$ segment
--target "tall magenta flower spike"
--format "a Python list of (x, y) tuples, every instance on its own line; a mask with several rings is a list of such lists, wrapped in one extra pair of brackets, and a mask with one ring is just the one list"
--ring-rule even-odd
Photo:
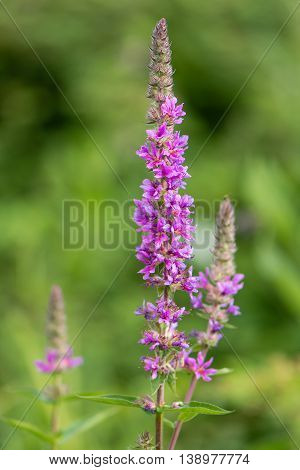
[(62, 292), (60, 287), (55, 285), (51, 290), (48, 309), (48, 313), (46, 327), (46, 333), (48, 341), (48, 347), (46, 351), (46, 355), (44, 360), (38, 360), (34, 362), (38, 370), (43, 373), (60, 373), (68, 369), (76, 367), (83, 363), (83, 359), (80, 357), (73, 357), (73, 352), (67, 342), (66, 318), (64, 308), (64, 304)]
[[(136, 152), (138, 156), (143, 159), (152, 177), (144, 180), (141, 186), (143, 193), (142, 200), (135, 200), (136, 209), (134, 219), (142, 236), (141, 245), (137, 247), (137, 258), (144, 266), (140, 271), (147, 286), (152, 286), (158, 288), (158, 297), (155, 303), (147, 302), (135, 313), (144, 317), (148, 324), (140, 343), (148, 347), (151, 354), (142, 357), (142, 362), (145, 370), (150, 373), (151, 379), (158, 379), (157, 406), (164, 404), (164, 383), (173, 379), (177, 368), (182, 364), (183, 353), (189, 346), (186, 336), (177, 329), (179, 321), (186, 312), (184, 308), (178, 307), (174, 300), (174, 294), (178, 289), (190, 293), (197, 292), (198, 279), (193, 277), (191, 270), (186, 264), (193, 254), (191, 244), (194, 228), (190, 217), (193, 204), (193, 198), (179, 193), (186, 185), (185, 181), (189, 176), (184, 161), (184, 154), (187, 148), (188, 137), (174, 130), (175, 124), (181, 124), (185, 114), (182, 104), (178, 104), (173, 94), (173, 73), (171, 65), (171, 53), (165, 19), (161, 19), (155, 27), (152, 38), (148, 96), (152, 101), (148, 116), (150, 122), (155, 127), (147, 131), (146, 143)], [(160, 449), (162, 445), (162, 423), (157, 422), (156, 448)], [(157, 413), (157, 420), (162, 418)]]
[[(184, 356), (184, 368), (192, 373), (192, 380), (184, 401), (188, 404), (192, 398), (198, 380), (210, 381), (217, 370), (210, 367), (213, 361), (212, 357), (207, 361), (206, 357), (211, 347), (216, 347), (223, 335), (222, 330), (232, 317), (240, 314), (239, 308), (234, 302), (234, 296), (243, 286), (244, 275), (236, 274), (234, 256), (236, 251), (234, 209), (230, 199), (225, 197), (220, 206), (216, 221), (215, 246), (214, 246), (212, 266), (204, 272), (200, 272), (197, 278), (199, 291), (197, 295), (190, 294), (192, 307), (200, 311), (201, 315), (207, 318), (208, 322), (206, 331), (193, 331), (190, 336), (196, 340), (194, 347), (198, 352), (197, 357), (193, 357), (193, 347)], [(183, 424), (179, 420), (176, 424), (169, 448), (174, 449)]]

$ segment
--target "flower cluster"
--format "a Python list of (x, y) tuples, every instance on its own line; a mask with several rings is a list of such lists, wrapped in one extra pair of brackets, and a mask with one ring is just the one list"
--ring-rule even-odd
[[(134, 219), (140, 231), (144, 233), (141, 245), (137, 248), (137, 258), (146, 266), (140, 271), (148, 285), (163, 286), (171, 286), (189, 291), (193, 290), (185, 281), (191, 276), (184, 261), (192, 256), (192, 250), (190, 242), (192, 238), (193, 227), (190, 216), (193, 199), (187, 195), (180, 195), (178, 189), (184, 187), (184, 179), (188, 177), (187, 167), (182, 165), (184, 160), (183, 153), (186, 147), (187, 138), (180, 136), (178, 132), (173, 132), (167, 127), (167, 122), (163, 122), (155, 131), (148, 131), (148, 142), (136, 153), (146, 161), (147, 168), (153, 171), (155, 180), (144, 180), (142, 187), (144, 191), (142, 200), (135, 200), (136, 209)], [(166, 103), (176, 101), (176, 98), (166, 98)], [(177, 114), (175, 106), (174, 119)]]
[[(236, 250), (235, 240), (234, 209), (229, 199), (225, 198), (221, 203), (217, 219), (216, 239), (215, 243), (213, 264), (210, 269), (207, 268), (204, 273), (200, 272), (197, 278), (199, 291), (196, 295), (190, 293), (191, 303), (193, 308), (198, 310), (208, 318), (208, 325), (206, 331), (193, 331), (190, 336), (196, 339), (197, 347), (201, 349), (196, 362), (196, 360), (187, 355), (185, 358), (185, 367), (194, 372), (197, 378), (203, 377), (203, 380), (207, 380), (206, 375), (197, 372), (197, 362), (204, 370), (211, 365), (212, 359), (207, 362), (204, 362), (206, 356), (209, 349), (216, 346), (222, 337), (221, 331), (229, 321), (231, 316), (235, 316), (240, 314), (239, 308), (234, 302), (234, 297), (243, 286), (244, 275), (235, 273), (234, 254)], [(210, 375), (214, 374), (213, 369), (209, 369)]]
[[(186, 148), (187, 137), (173, 131), (174, 124), (180, 122), (183, 115), (182, 106), (177, 106), (176, 98), (167, 97), (161, 106), (161, 118), (162, 122), (155, 130), (147, 131), (148, 138), (146, 144), (136, 153), (145, 160), (147, 168), (153, 171), (154, 180), (145, 179), (141, 187), (144, 190), (142, 200), (135, 200), (136, 210), (134, 218), (139, 230), (143, 233), (142, 242), (137, 249), (137, 257), (145, 266), (140, 272), (147, 284), (163, 288), (164, 291), (154, 304), (147, 302), (136, 313), (144, 316), (151, 326), (145, 333), (140, 343), (148, 345), (150, 350), (163, 351), (178, 351), (188, 348), (185, 335), (176, 329), (177, 323), (185, 312), (185, 308), (179, 308), (166, 292), (184, 290), (190, 293), (196, 291), (197, 279), (191, 276), (191, 269), (186, 267), (186, 262), (192, 255), (191, 241), (194, 228), (191, 222), (190, 216), (193, 200), (190, 196), (179, 194), (179, 189), (184, 187), (184, 179), (188, 177), (187, 168), (183, 165), (184, 159), (183, 154)], [(157, 356), (153, 358), (143, 358), (144, 368), (152, 372), (152, 378), (156, 378), (158, 373), (166, 375), (174, 371), (173, 362), (169, 357), (167, 361), (163, 357)]]
[[(198, 309), (209, 315), (209, 328), (210, 336), (209, 340), (216, 339), (215, 333), (219, 332), (230, 319), (230, 315), (236, 316), (240, 314), (240, 311), (238, 306), (234, 304), (234, 296), (239, 290), (243, 288), (243, 283), (244, 275), (240, 274), (236, 274), (232, 276), (224, 276), (224, 281), (218, 281), (212, 276), (212, 272), (207, 268), (205, 275), (202, 271), (199, 275), (202, 280), (205, 276), (205, 288), (202, 284), (201, 287), (202, 291), (196, 295), (190, 294), (193, 309)], [(223, 336), (219, 333), (218, 338), (219, 339)]]
[(146, 412), (155, 413), (156, 409), (156, 405), (150, 396), (146, 395), (147, 396), (143, 396), (136, 401), (136, 405), (137, 404), (143, 408)]
[(185, 188), (185, 179), (189, 177), (184, 161), (184, 153), (187, 148), (188, 137), (174, 130), (174, 126), (181, 123), (185, 114), (182, 104), (178, 105), (177, 100), (172, 94), (172, 70), (170, 66), (170, 53), (166, 30), (165, 20), (161, 20), (154, 30), (150, 68), (150, 79), (149, 96), (155, 101), (150, 109), (151, 119), (156, 125), (155, 129), (147, 130), (147, 142), (136, 152), (145, 162), (146, 166), (152, 173), (152, 179), (145, 179), (142, 185), (143, 195), (141, 200), (135, 200), (136, 209), (134, 219), (142, 236), (141, 245), (137, 247), (137, 258), (145, 265), (140, 271), (147, 285), (158, 287), (161, 293), (155, 304), (145, 303), (136, 313), (143, 316), (150, 323), (139, 343), (149, 346), (150, 351), (155, 351), (155, 357), (142, 357), (145, 371), (150, 371), (153, 379), (159, 374), (165, 376), (175, 371), (178, 361), (177, 355), (189, 347), (185, 335), (176, 329), (179, 320), (185, 312), (185, 308), (179, 308), (173, 300), (173, 295), (176, 290), (183, 290), (189, 293), (196, 292), (197, 278), (193, 278), (191, 269), (185, 265), (192, 255), (191, 241), (194, 229), (190, 218), (194, 200), (189, 195), (180, 195), (180, 189)]

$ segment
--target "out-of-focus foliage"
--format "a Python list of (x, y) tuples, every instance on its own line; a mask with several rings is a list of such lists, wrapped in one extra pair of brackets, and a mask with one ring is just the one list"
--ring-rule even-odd
[[(212, 2), (193, 0), (124, 0), (120, 2), (55, 0), (51, 1), (14, 0), (5, 2), (19, 30), (2, 8), (0, 18), (0, 160), (0, 206), (1, 312), (0, 347), (1, 367), (0, 414), (19, 419), (32, 398), (23, 391), (28, 387), (41, 387), (45, 380), (34, 368), (33, 360), (43, 355), (45, 312), (50, 287), (55, 281), (63, 287), (67, 306), (70, 338), (74, 337), (90, 313), (90, 319), (75, 344), (75, 352), (85, 357), (85, 365), (69, 373), (67, 380), (73, 392), (101, 391), (133, 395), (149, 392), (150, 385), (138, 362), (143, 348), (137, 344), (143, 322), (132, 313), (145, 297), (150, 298), (154, 295), (143, 286), (133, 252), (123, 248), (68, 251), (62, 249), (62, 201), (67, 199), (104, 201), (111, 198), (121, 203), (140, 194), (139, 184), (146, 175), (143, 164), (135, 155), (136, 148), (144, 142), (148, 48), (152, 27), (161, 16), (168, 18), (174, 60), (176, 93), (184, 102), (187, 116), (182, 129), (190, 135), (190, 148), (187, 159), (192, 176), (187, 189), (196, 198), (213, 203), (228, 193), (237, 203), (238, 225), (238, 270), (246, 274), (246, 288), (238, 295), (243, 316), (236, 319), (237, 330), (228, 330), (227, 337), (235, 352), (225, 340), (214, 354), (217, 367), (233, 367), (234, 373), (214, 378), (211, 384), (199, 384), (195, 400), (213, 402), (236, 413), (222, 417), (199, 417), (186, 424), (179, 446), (186, 449), (295, 448), (287, 430), (300, 443), (299, 376), (299, 326), (300, 314), (299, 233), (300, 67), (300, 10), (294, 16), (275, 42), (251, 79), (200, 153), (203, 144), (295, 5), (296, 1), (220, 0)], [(70, 441), (67, 448), (113, 449), (133, 447), (138, 433), (152, 429), (153, 419), (139, 410), (123, 409), (94, 430)], [(71, 402), (64, 407), (62, 419), (65, 425), (100, 410), (102, 404)], [(34, 404), (25, 419), (48, 431), (50, 410), (47, 404)], [(12, 449), (42, 448), (41, 440), (17, 431), (6, 446)], [(195, 264), (200, 268), (209, 262), (209, 249), (203, 245), (196, 253)], [(198, 232), (212, 228), (213, 214), (210, 209), (198, 221)], [(184, 375), (177, 398), (181, 400), (189, 378)], [(5, 441), (10, 429), (1, 423), (0, 440)], [(186, 329), (196, 327), (198, 320), (185, 319)], [(127, 189), (122, 186), (110, 167), (115, 171)], [(109, 230), (102, 219), (101, 231)], [(90, 133), (84, 130), (78, 115)]]

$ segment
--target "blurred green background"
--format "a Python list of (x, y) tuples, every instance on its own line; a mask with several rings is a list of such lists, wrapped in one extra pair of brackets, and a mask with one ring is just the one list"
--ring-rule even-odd
[[(7, 5), (18, 27), (1, 7), (0, 16), (0, 117), (1, 199), (0, 208), (1, 310), (0, 351), (1, 363), (0, 414), (20, 418), (32, 398), (21, 389), (42, 386), (45, 380), (34, 368), (33, 360), (42, 357), (45, 346), (44, 325), (50, 285), (58, 282), (64, 290), (71, 341), (99, 300), (89, 322), (74, 346), (75, 352), (84, 356), (84, 366), (68, 373), (66, 379), (72, 391), (97, 391), (133, 394), (149, 393), (150, 383), (138, 362), (144, 348), (137, 344), (144, 322), (133, 314), (144, 298), (151, 299), (154, 294), (145, 288), (137, 272), (140, 267), (132, 252), (124, 248), (67, 251), (62, 248), (62, 201), (67, 199), (123, 202), (141, 195), (139, 186), (146, 173), (143, 163), (134, 153), (144, 140), (145, 128), (148, 49), (152, 28), (162, 15), (168, 19), (175, 71), (175, 91), (188, 113), (181, 130), (191, 136), (186, 163), (190, 163), (296, 4), (296, 0), (257, 1), (219, 0), (212, 2), (193, 0), (127, 0), (107, 2), (100, 0), (76, 2), (70, 0), (32, 1), (11, 0)], [(300, 14), (299, 10), (281, 34), (191, 168), (192, 179), (188, 183), (188, 192), (196, 198), (213, 203), (228, 194), (237, 202), (238, 234), (238, 271), (246, 274), (246, 288), (237, 296), (243, 315), (235, 320), (237, 330), (228, 330), (228, 338), (245, 367), (224, 341), (214, 354), (217, 367), (232, 367), (235, 373), (215, 378), (211, 384), (200, 383), (195, 397), (237, 411), (226, 417), (198, 417), (185, 426), (179, 445), (182, 449), (290, 449), (295, 447), (286, 430), (300, 443), (299, 389), (300, 385), (299, 323), (300, 316), (299, 228), (300, 70)], [(153, 428), (153, 419), (138, 410), (120, 410), (117, 414), (94, 430), (70, 442), (66, 447), (72, 449), (125, 449), (134, 445), (138, 433)], [(100, 410), (101, 405), (90, 403), (69, 403), (63, 414), (63, 424)], [(44, 445), (36, 438), (17, 431), (7, 444), (9, 449), (40, 449)], [(31, 46), (39, 56), (129, 192), (124, 189), (78, 119), (33, 52)], [(50, 411), (47, 405), (36, 403), (25, 418), (47, 429)], [(196, 253), (195, 266), (203, 268), (210, 260), (209, 248), (202, 246)], [(210, 210), (198, 223), (199, 236), (208, 228), (212, 231), (213, 214)], [(0, 424), (0, 441), (6, 440), (10, 428)], [(178, 400), (183, 394), (188, 380), (184, 378), (178, 389)], [(184, 327), (200, 326), (199, 322), (186, 318)], [(286, 429), (272, 411), (276, 411)]]

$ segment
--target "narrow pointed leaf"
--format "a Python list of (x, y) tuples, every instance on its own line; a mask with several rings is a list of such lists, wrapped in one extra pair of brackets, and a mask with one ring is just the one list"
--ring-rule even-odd
[(100, 403), (111, 405), (119, 406), (132, 407), (140, 408), (140, 405), (136, 402), (139, 398), (134, 396), (118, 395), (102, 395), (94, 394), (92, 395), (78, 395), (78, 398)]
[(0, 417), (0, 421), (1, 421), (16, 429), (20, 429), (27, 432), (32, 434), (46, 442), (53, 443), (54, 439), (54, 437), (53, 436), (42, 431), (37, 427), (34, 425), (30, 423), (10, 418)]
[(102, 411), (94, 415), (76, 422), (61, 432), (59, 438), (59, 443), (63, 443), (77, 435), (85, 432), (90, 430), (116, 413), (116, 410), (112, 409), (107, 409), (109, 410)]
[(179, 408), (175, 408), (171, 406), (167, 405), (162, 407), (157, 411), (164, 412), (178, 412), (187, 414), (190, 413), (194, 414), (219, 415), (223, 415), (232, 413), (232, 411), (226, 410), (214, 405), (208, 403), (193, 401), (188, 404), (185, 404)]
[(216, 371), (215, 375), (225, 375), (230, 373), (233, 372), (233, 369), (227, 368), (223, 368), (221, 369), (217, 369), (217, 373)]

